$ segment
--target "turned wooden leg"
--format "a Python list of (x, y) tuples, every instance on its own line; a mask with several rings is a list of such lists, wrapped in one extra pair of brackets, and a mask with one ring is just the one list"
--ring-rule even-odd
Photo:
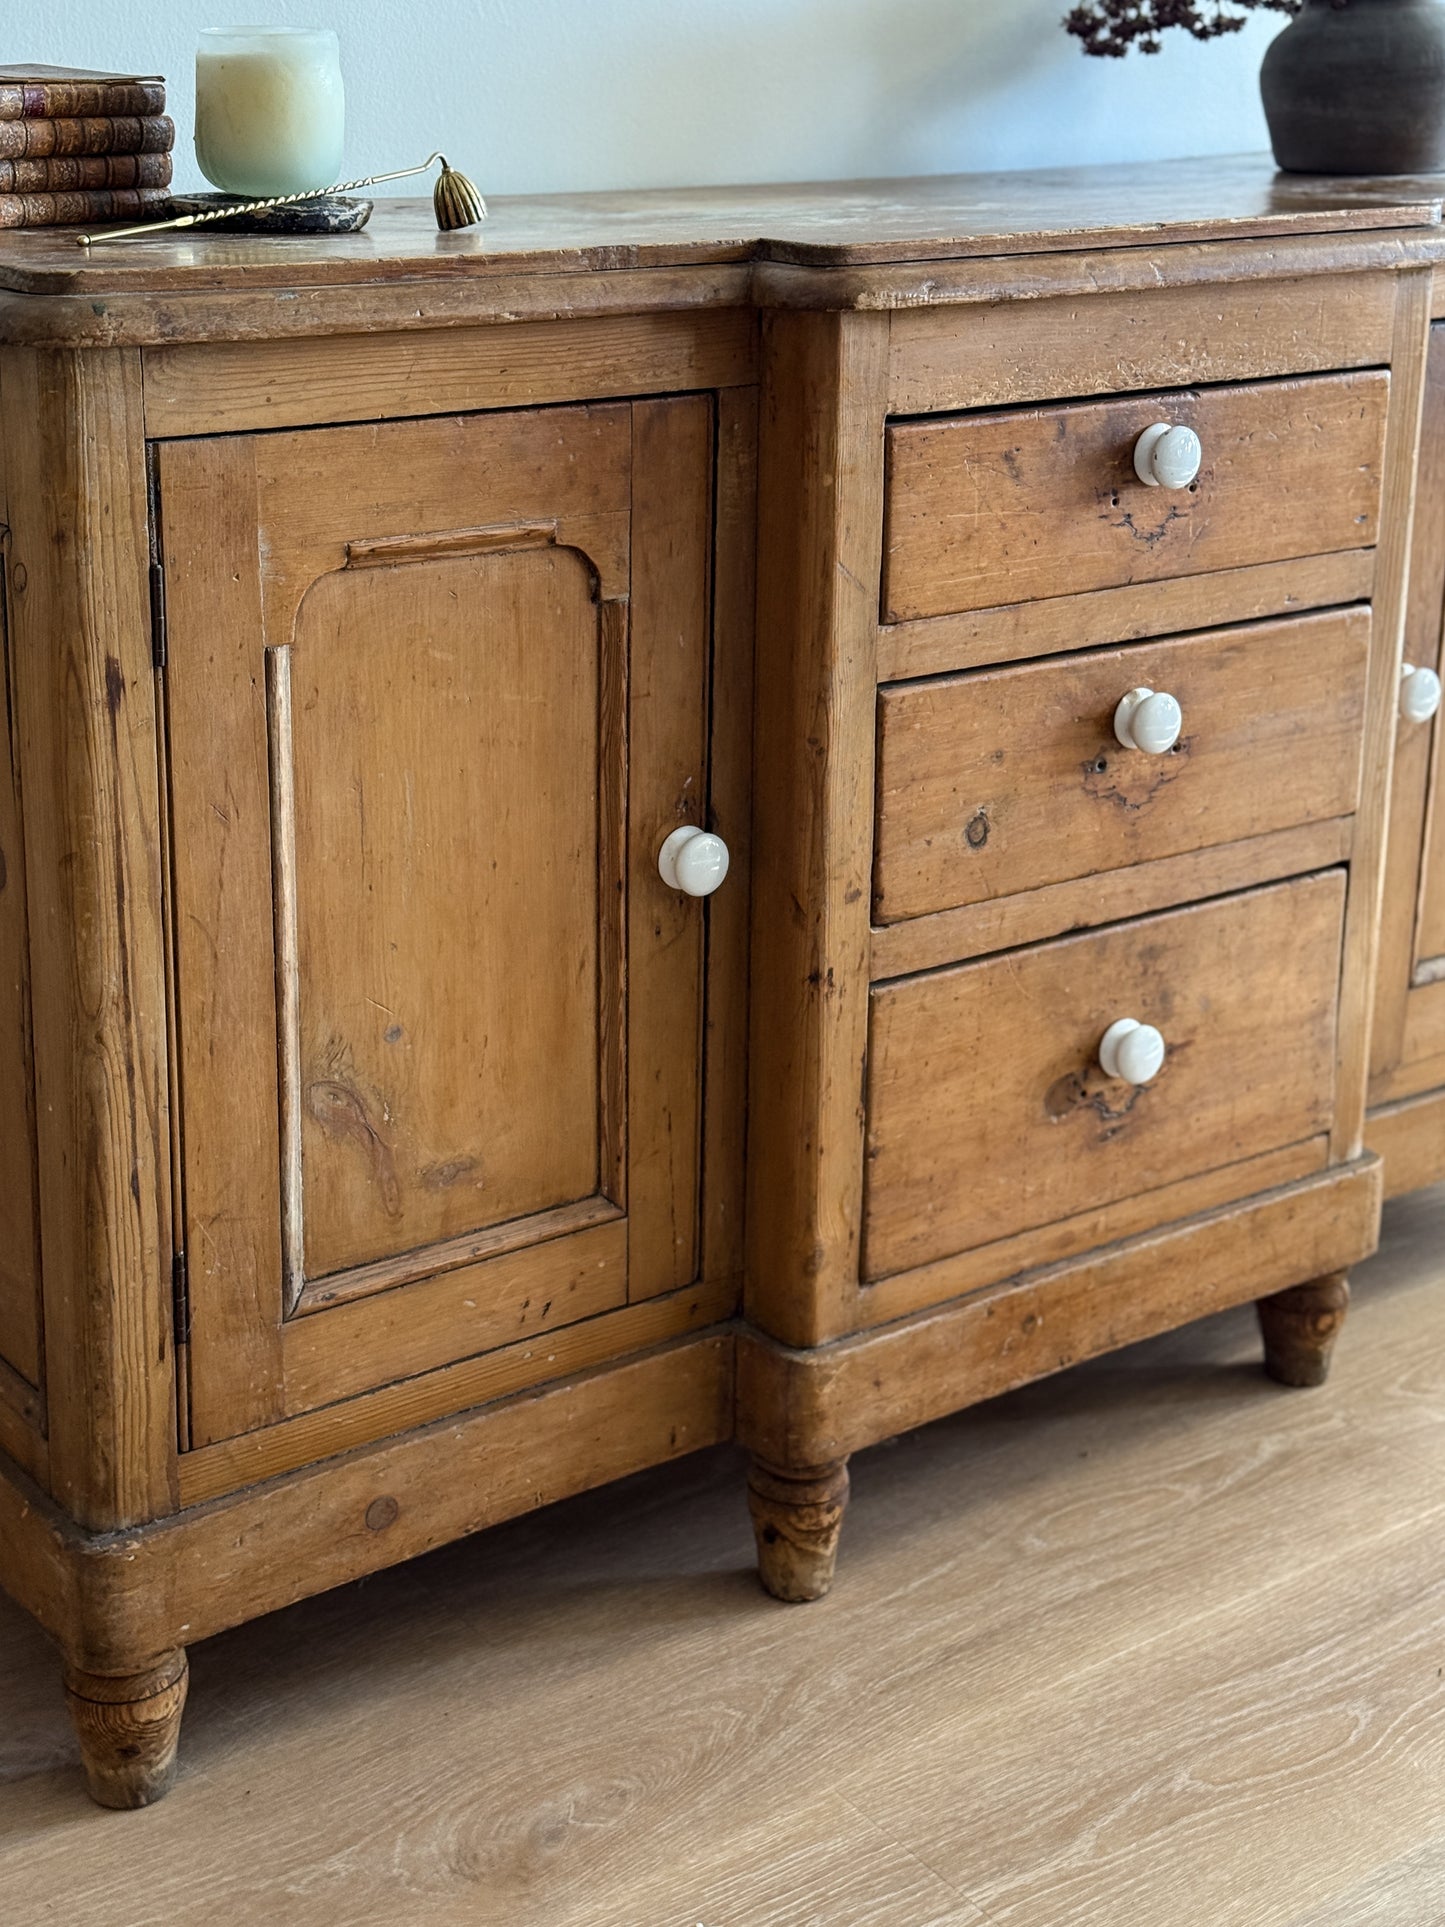
[(1258, 1300), (1257, 1308), (1264, 1340), (1266, 1370), (1271, 1378), (1290, 1387), (1316, 1387), (1326, 1382), (1334, 1346), (1345, 1320), (1350, 1298), (1347, 1274), (1342, 1271)]
[(766, 1590), (779, 1600), (794, 1603), (813, 1601), (827, 1593), (832, 1582), (841, 1527), (849, 1495), (849, 1477), (846, 1459), (823, 1466), (784, 1471), (754, 1458), (748, 1477), (749, 1502), (757, 1544), (759, 1575)]
[(67, 1700), (79, 1738), (91, 1798), (108, 1809), (142, 1808), (162, 1798), (173, 1781), (181, 1721), (187, 1694), (188, 1666), (185, 1651), (176, 1650), (147, 1670), (121, 1676), (97, 1675), (68, 1666), (64, 1677)]

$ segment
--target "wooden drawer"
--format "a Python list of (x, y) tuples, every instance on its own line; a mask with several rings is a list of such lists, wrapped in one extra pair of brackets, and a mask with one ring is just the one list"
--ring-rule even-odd
[[(864, 1277), (881, 1278), (1308, 1139), (1330, 1127), (1334, 1099), (1337, 1003), (1345, 895), (1344, 872), (1330, 872), (881, 986), (871, 998)], [(1160, 1029), (1169, 1051), (1156, 1080), (1139, 1088), (1103, 1076), (1097, 1046), (1111, 1022), (1131, 1016)]]
[[(1362, 607), (902, 685), (881, 691), (874, 915), (887, 923), (1351, 813), (1359, 795), (1371, 612)], [(1121, 746), (1112, 721), (1120, 697), (1140, 685), (1175, 695), (1183, 710), (1183, 732), (1173, 750), (1157, 756)]]
[[(882, 619), (893, 622), (1363, 547), (1376, 543), (1389, 376), (1381, 370), (894, 423), (888, 429)], [(1193, 427), (1203, 444), (1203, 467), (1188, 489), (1147, 488), (1134, 473), (1133, 450), (1140, 433), (1159, 420)]]

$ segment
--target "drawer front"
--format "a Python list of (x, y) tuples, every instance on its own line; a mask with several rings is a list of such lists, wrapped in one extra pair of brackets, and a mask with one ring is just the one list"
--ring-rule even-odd
[[(879, 773), (874, 915), (885, 924), (1351, 813), (1359, 796), (1370, 631), (1368, 607), (1347, 610), (892, 687), (880, 692)], [(1182, 710), (1182, 733), (1172, 749), (1156, 755), (1120, 743), (1114, 724), (1119, 698), (1141, 686), (1175, 696)]]
[[(889, 425), (882, 619), (891, 622), (1370, 546), (1376, 541), (1389, 376), (1378, 371), (1184, 391)], [(1143, 431), (1162, 420), (1194, 429), (1202, 443), (1203, 462), (1194, 484), (1178, 489), (1145, 486), (1134, 472), (1134, 447)]]
[[(878, 987), (871, 997), (864, 1276), (878, 1279), (1307, 1139), (1329, 1127), (1333, 1111), (1337, 1005), (1345, 894), (1344, 872), (1331, 872)], [(1159, 1029), (1168, 1048), (1163, 1070), (1143, 1087), (1106, 1077), (1098, 1064), (1099, 1043), (1111, 1024), (1129, 1016)]]

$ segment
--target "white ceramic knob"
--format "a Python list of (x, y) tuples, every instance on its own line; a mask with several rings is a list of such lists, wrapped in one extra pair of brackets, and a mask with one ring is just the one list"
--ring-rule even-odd
[(1167, 1052), (1164, 1038), (1157, 1029), (1127, 1017), (1112, 1024), (1106, 1032), (1099, 1047), (1099, 1062), (1106, 1075), (1134, 1085), (1145, 1085), (1153, 1080), (1163, 1068)]
[(1140, 435), (1134, 450), (1134, 466), (1139, 479), (1148, 486), (1176, 490), (1187, 488), (1198, 477), (1203, 457), (1202, 444), (1196, 432), (1188, 427), (1161, 422), (1151, 426)]
[(721, 837), (693, 825), (685, 825), (673, 831), (662, 844), (658, 859), (659, 874), (668, 886), (690, 896), (699, 898), (709, 896), (721, 886), (728, 872), (730, 857), (727, 845)]
[(1179, 739), (1182, 728), (1182, 708), (1172, 695), (1141, 686), (1128, 692), (1117, 705), (1114, 717), (1115, 734), (1121, 745), (1153, 755), (1160, 755), (1169, 751)]
[(1400, 712), (1404, 719), (1416, 725), (1431, 721), (1440, 709), (1442, 697), (1442, 682), (1436, 672), (1428, 668), (1403, 664), (1399, 700)]

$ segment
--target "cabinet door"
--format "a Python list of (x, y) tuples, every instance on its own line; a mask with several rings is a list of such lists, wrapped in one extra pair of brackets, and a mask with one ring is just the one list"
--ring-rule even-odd
[[(1370, 1097), (1376, 1105), (1445, 1087), (1445, 830), (1444, 717), (1430, 724), (1398, 721)], [(1445, 606), (1445, 323), (1435, 325), (1430, 342), (1404, 651), (1405, 663), (1442, 672), (1442, 610)]]
[(706, 400), (582, 407), (178, 442), (159, 450), (159, 520), (164, 559), (183, 1226), (190, 1295), (190, 1442), (210, 1443), (686, 1286), (698, 1277), (705, 907), (662, 885), (655, 852), (669, 829), (706, 816), (712, 412)]

